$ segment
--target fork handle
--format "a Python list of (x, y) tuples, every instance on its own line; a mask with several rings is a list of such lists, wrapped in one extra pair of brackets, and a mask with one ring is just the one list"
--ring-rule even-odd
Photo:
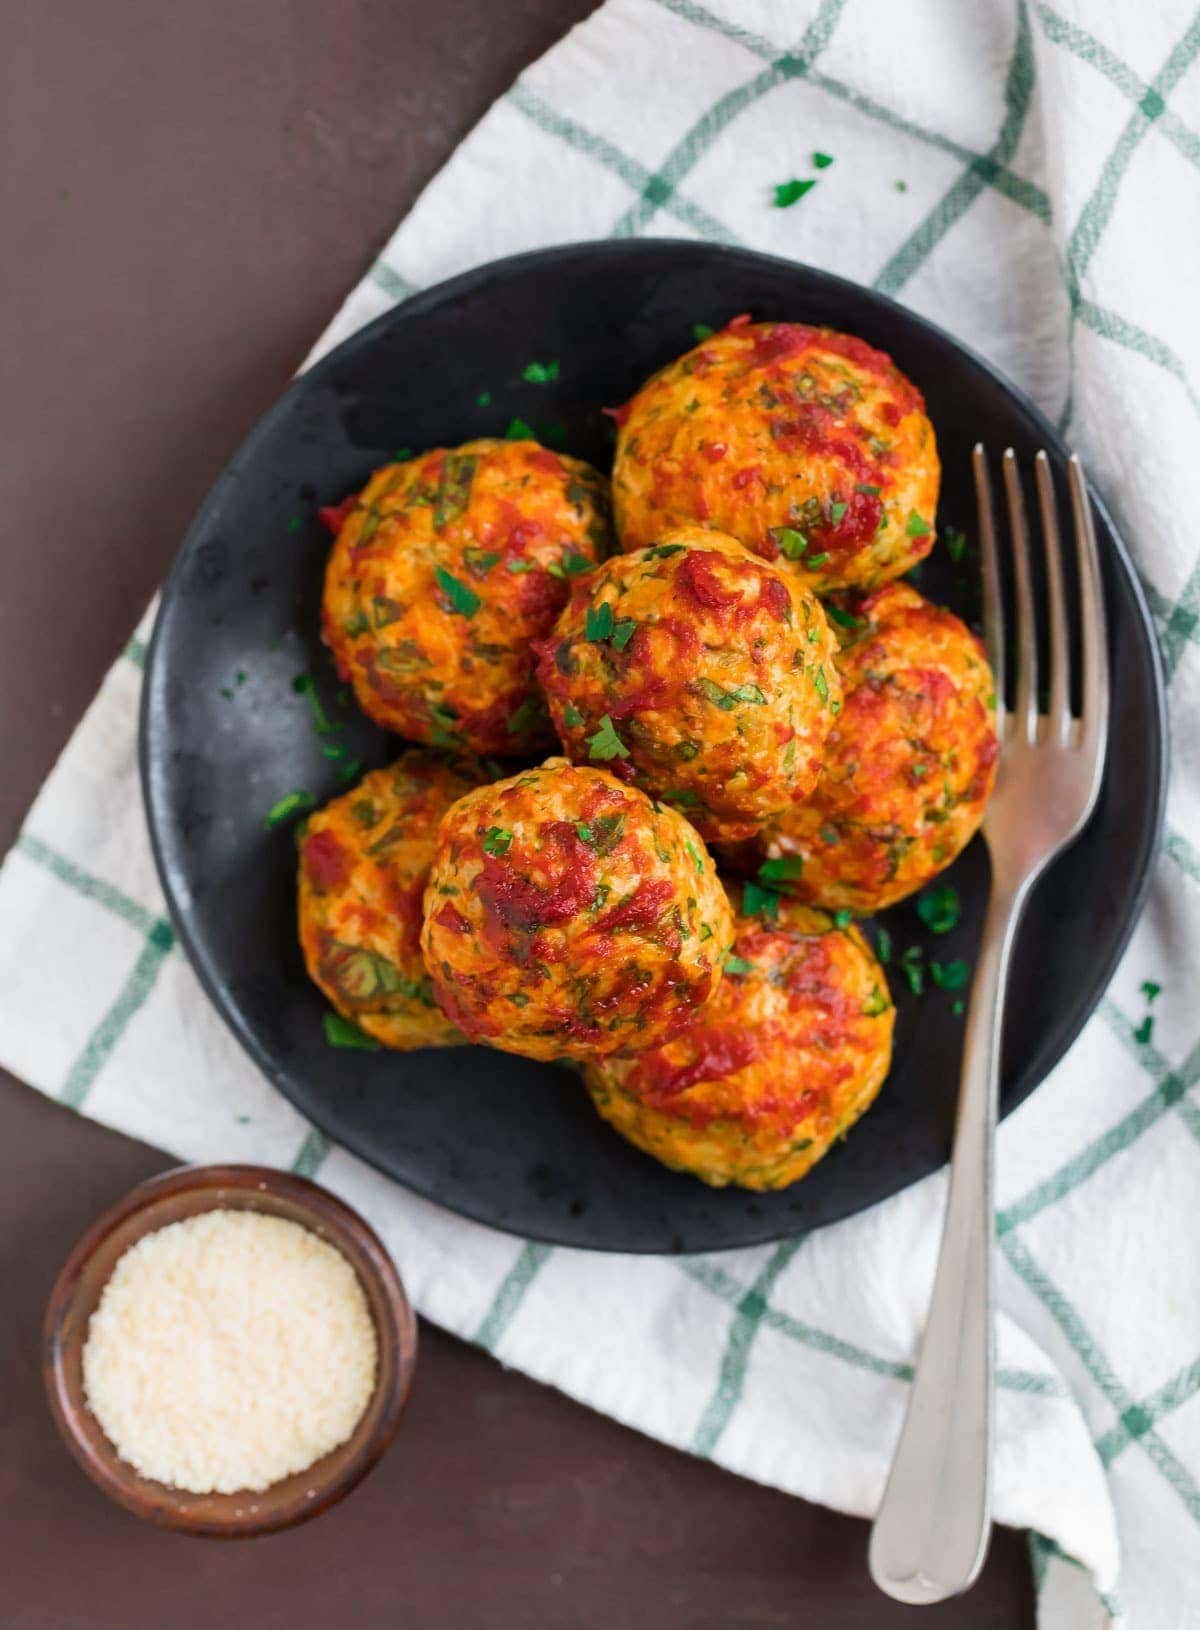
[(876, 1584), (895, 1600), (931, 1605), (965, 1590), (975, 1581), (986, 1555), (991, 1525), (991, 1478), (994, 1402), (994, 1323), (991, 1279), (994, 1241), (993, 1172), (1002, 1012), (1012, 947), (1027, 888), (999, 886), (993, 880), (969, 1006), (945, 1222), (931, 1302), (903, 1428), (871, 1536), (868, 1562)]

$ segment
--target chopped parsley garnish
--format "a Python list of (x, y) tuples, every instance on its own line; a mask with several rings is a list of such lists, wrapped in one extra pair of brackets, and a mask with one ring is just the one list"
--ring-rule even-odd
[(893, 943), (890, 932), (884, 926), (878, 926), (876, 930), (876, 953), (880, 961), (885, 964), (890, 961)]
[(299, 516), (292, 516), (287, 523), (287, 531), (290, 533), (298, 532), (303, 526), (303, 519)]
[(540, 696), (530, 695), (506, 719), (506, 732), (511, 735), (522, 734), (534, 728), (543, 718), (543, 705)]
[(667, 558), (684, 551), (687, 546), (682, 544), (662, 544), (651, 548), (646, 551), (647, 558)]
[(834, 161), (832, 156), (826, 153), (819, 151), (814, 151), (811, 155), (811, 161), (814, 167), (818, 169), (824, 169), (829, 167)]
[(503, 557), (499, 551), (483, 550), (475, 546), (466, 546), (463, 551), (463, 556), (470, 570), (479, 575), (486, 575)]
[(559, 363), (556, 359), (543, 364), (535, 360), (530, 362), (522, 372), (522, 377), (526, 382), (540, 384), (550, 383), (557, 380), (559, 376)]
[(770, 885), (795, 881), (801, 877), (803, 869), (803, 858), (798, 855), (785, 855), (765, 860), (759, 867), (758, 878), (760, 882)]
[(790, 527), (775, 527), (770, 530), (770, 535), (784, 556), (789, 559), (800, 559), (805, 553), (808, 547), (808, 540), (802, 532)]
[(794, 178), (786, 182), (774, 186), (774, 205), (778, 208), (785, 208), (793, 205), (809, 192), (817, 184), (814, 178), (802, 180)]
[(606, 714), (601, 718), (598, 730), (587, 740), (589, 758), (603, 761), (618, 758), (628, 758), (629, 751), (621, 740), (614, 726), (610, 715)]
[(435, 528), (439, 531), (462, 514), (468, 503), (477, 465), (476, 455), (449, 452), (443, 460), (434, 502), (433, 521)]
[(435, 567), (435, 577), (439, 587), (449, 600), (453, 610), (468, 619), (474, 616), (482, 603), (480, 597), (468, 586), (456, 578), (443, 567), (439, 565)]
[(910, 946), (901, 955), (899, 959), (901, 970), (913, 995), (921, 995), (924, 990), (924, 970), (922, 964), (922, 949), (918, 946)]
[(514, 417), (510, 422), (505, 432), (505, 439), (516, 440), (535, 439), (535, 434), (531, 426), (525, 421), (519, 417)]
[(305, 790), (298, 790), (284, 796), (276, 802), (266, 814), (264, 823), (268, 830), (283, 823), (296, 815), (314, 809), (317, 802), (313, 794)]
[(487, 831), (482, 841), (482, 847), (487, 854), (498, 857), (504, 855), (510, 847), (514, 834), (509, 830), (493, 824)]
[(966, 550), (967, 542), (966, 535), (955, 527), (946, 526), (943, 536), (947, 552), (953, 562), (958, 563), (963, 559)]
[(414, 455), (411, 447), (404, 446), (395, 452), (393, 461), (402, 463), (411, 460)]
[(476, 399), (476, 404), (481, 407), (486, 407), (490, 405), (492, 400), (492, 395), (490, 391), (485, 389), (479, 393)]
[(724, 711), (731, 711), (740, 703), (766, 706), (767, 698), (759, 686), (747, 682), (733, 689), (726, 689), (710, 679), (702, 676), (695, 681), (696, 686), (708, 701)]
[(607, 856), (620, 842), (623, 836), (625, 827), (625, 814), (617, 814), (598, 817), (590, 823), (577, 823), (576, 828), (577, 835), (601, 856)]
[(323, 1018), (323, 1024), (325, 1040), (330, 1046), (342, 1049), (368, 1051), (372, 1052), (380, 1050), (381, 1042), (365, 1033), (357, 1024), (335, 1012), (327, 1011)]
[(742, 907), (745, 915), (757, 915), (774, 920), (778, 915), (781, 897), (776, 891), (762, 887), (757, 883), (750, 881), (743, 886)]
[(879, 986), (875, 986), (870, 996), (862, 1009), (864, 1016), (877, 1016), (887, 1011), (889, 1004), (888, 997)]
[(857, 629), (865, 626), (865, 620), (858, 617), (831, 603), (827, 603), (824, 608), (828, 617), (838, 626), (849, 629)]
[(698, 873), (703, 873), (704, 869), (704, 861), (703, 857), (691, 839), (684, 839), (684, 847), (694, 863)]
[(894, 184), (896, 191), (903, 193), (907, 191), (907, 182), (903, 180), (896, 180)]
[(726, 973), (736, 976), (742, 976), (753, 972), (753, 963), (731, 953), (725, 957), (724, 968)]
[(1153, 1036), (1154, 1020), (1148, 1013), (1134, 1032), (1134, 1040), (1141, 1045), (1149, 1045)]
[(714, 335), (715, 329), (710, 325), (703, 323), (695, 323), (692, 327), (693, 340), (698, 344), (703, 342)]
[(828, 683), (823, 668), (817, 667), (814, 672), (813, 679), (814, 688), (823, 701), (828, 701), (829, 695)]
[(932, 529), (929, 523), (917, 512), (913, 510), (909, 514), (906, 525), (906, 532), (909, 537), (921, 537), (927, 535)]
[(881, 492), (880, 486), (872, 484), (862, 483), (857, 483), (855, 489), (857, 493), (873, 496), (880, 496)]
[(617, 620), (614, 626), (610, 642), (615, 649), (624, 650), (635, 632), (637, 625), (636, 620), (629, 618)]
[(801, 563), (810, 569), (816, 569), (826, 564), (830, 557), (828, 552), (820, 552), (807, 555)]
[(613, 605), (609, 602), (603, 602), (599, 605), (587, 608), (585, 618), (585, 637), (588, 641), (599, 642), (611, 638), (614, 627)]
[(582, 842), (590, 844), (593, 840), (594, 836), (593, 829), (585, 823), (576, 823), (575, 831)]
[(843, 929), (851, 924), (853, 920), (853, 914), (848, 908), (840, 908), (833, 913), (833, 921), (836, 928)]
[(584, 714), (573, 704), (568, 703), (565, 707), (563, 713), (563, 723), (569, 728), (576, 728), (584, 724)]
[(957, 891), (952, 885), (941, 884), (920, 895), (916, 902), (917, 913), (924, 925), (934, 934), (945, 934), (957, 927), (961, 917), (961, 907)]
[(830, 510), (830, 517), (833, 525), (837, 525), (846, 513), (849, 507), (848, 503), (844, 501), (839, 500), (831, 503)]
[(333, 723), (326, 713), (318, 695), (314, 676), (307, 671), (295, 676), (292, 682), (293, 691), (307, 698), (311, 712), (313, 725), (319, 734), (329, 734), (342, 727)]
[(952, 1012), (954, 1016), (961, 1017), (965, 1011), (965, 1002), (961, 999), (956, 999), (952, 1005)]
[(534, 569), (536, 562), (523, 558), (515, 558), (506, 561), (506, 569), (513, 574), (522, 574)]
[(933, 983), (939, 988), (952, 991), (961, 990), (966, 984), (970, 973), (969, 965), (959, 958), (944, 964), (931, 958), (929, 968)]
[(550, 575), (561, 578), (582, 575), (592, 570), (595, 564), (590, 558), (576, 551), (568, 551), (560, 562), (552, 563), (548, 568)]
[(1148, 980), (1142, 982), (1140, 988), (1141, 993), (1145, 998), (1148, 1004), (1152, 1004), (1161, 993), (1162, 988), (1161, 985), (1153, 981)]

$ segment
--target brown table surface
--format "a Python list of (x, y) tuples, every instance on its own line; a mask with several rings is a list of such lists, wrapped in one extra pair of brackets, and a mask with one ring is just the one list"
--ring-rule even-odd
[[(4, 773), (0, 780), (0, 852), (8, 846), (32, 797), (165, 569), (205, 489), (417, 194), (459, 139), (524, 65), (591, 9), (591, 0), (228, 0), (219, 5), (162, 5), (160, 0), (12, 0), (0, 10), (6, 113), (0, 358), (0, 687)], [(925, 1624), (1008, 1630), (1034, 1622), (1022, 1539), (999, 1533), (981, 1584), (962, 1602), (919, 1613), (881, 1599), (865, 1576), (866, 1525), (747, 1483), (655, 1444), (501, 1367), (481, 1353), (426, 1325), (416, 1392), (397, 1447), (354, 1497), (306, 1529), (246, 1545), (220, 1545), (154, 1532), (109, 1504), (76, 1469), (57, 1440), (41, 1396), (38, 1331), (44, 1301), (62, 1256), (93, 1215), (168, 1159), (59, 1109), (9, 1078), (0, 1077), (0, 1142), (7, 1159), (0, 1199), (0, 1556), (0, 1619), (12, 1630), (123, 1630), (239, 1623), (315, 1630), (349, 1614), (355, 1626), (673, 1628), (808, 1625), (844, 1630)]]

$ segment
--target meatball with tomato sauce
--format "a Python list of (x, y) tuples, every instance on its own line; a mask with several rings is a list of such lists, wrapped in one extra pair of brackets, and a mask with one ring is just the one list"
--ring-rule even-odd
[(537, 768), (467, 794), (444, 817), (426, 893), (422, 948), (440, 1005), (470, 1039), (538, 1059), (584, 1059), (655, 1046), (685, 1026), (717, 988), (731, 935), (730, 906), (703, 841), (680, 815), (600, 770), (551, 760)]
[(670, 532), (649, 548), (615, 557), (577, 584), (552, 634), (540, 647), (538, 676), (564, 749), (574, 760), (606, 759), (615, 774), (683, 812), (707, 839), (743, 839), (812, 790), (820, 771), (824, 745), (841, 703), (834, 659), (837, 643), (818, 600), (790, 576), (717, 533), (691, 526)]
[(731, 535), (765, 558), (778, 561), (818, 594), (843, 586), (868, 586), (897, 577), (926, 555), (933, 544), (941, 465), (921, 394), (884, 353), (853, 336), (797, 323), (754, 323), (739, 317), (654, 376), (616, 415), (619, 427), (613, 488), (618, 533), (623, 549), (643, 548), (673, 524), (697, 523)]
[(889, 1069), (894, 1012), (883, 972), (857, 927), (838, 928), (829, 914), (784, 899), (771, 918), (741, 915), (735, 921), (736, 937), (721, 990), (686, 1030), (661, 1046), (630, 1059), (609, 1059), (588, 1066), (584, 1077), (596, 1108), (625, 1138), (669, 1167), (693, 1174), (710, 1185), (779, 1190), (803, 1177), (872, 1103)]
[(339, 1013), (386, 1046), (403, 1050), (460, 1043), (465, 1039), (438, 1008), (420, 950), (423, 894), (433, 856), (436, 831), (447, 809), (482, 779), (473, 766), (447, 762), (435, 754), (413, 748), (392, 765), (369, 773), (358, 785), (311, 816), (299, 844), (298, 933), (309, 975)]
[(519, 757), (542, 750), (554, 741), (542, 700), (533, 683), (532, 641), (548, 632), (566, 599), (571, 578), (590, 569), (609, 552), (610, 536), (606, 483), (592, 467), (528, 441), (478, 440), (452, 450), (438, 449), (377, 471), (356, 499), (323, 514), (338, 531), (326, 570), (321, 633), (363, 710), (378, 724), (414, 741), (455, 749)]
[(757, 857), (773, 863), (767, 875), (782, 880), (801, 900), (864, 914), (885, 908), (924, 886), (955, 859), (980, 826), (995, 779), (998, 745), (994, 724), (994, 683), (981, 641), (950, 611), (933, 605), (906, 584), (892, 584), (865, 595), (846, 595), (833, 604), (844, 646), (838, 659), (845, 702), (827, 743), (825, 770), (812, 797), (771, 824), (763, 833)]

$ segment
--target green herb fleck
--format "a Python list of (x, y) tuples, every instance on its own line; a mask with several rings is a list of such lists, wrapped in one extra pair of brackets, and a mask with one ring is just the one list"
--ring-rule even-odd
[(585, 618), (585, 638), (592, 642), (599, 642), (609, 639), (612, 635), (615, 622), (612, 603), (603, 602), (597, 606), (587, 608)]
[(694, 341), (698, 344), (703, 342), (714, 335), (715, 329), (711, 326), (707, 324), (698, 322), (692, 325), (692, 332)]
[(936, 934), (944, 934), (953, 930), (959, 923), (961, 916), (961, 906), (956, 888), (948, 884), (941, 884), (920, 895), (916, 902), (916, 910), (921, 920), (930, 931)]
[(1140, 988), (1141, 993), (1145, 998), (1148, 1003), (1152, 1004), (1161, 993), (1162, 988), (1161, 985), (1153, 981), (1148, 980), (1142, 982)]
[(802, 180), (794, 178), (786, 182), (778, 184), (774, 187), (774, 204), (778, 209), (793, 206), (817, 184), (814, 178)]
[(887, 1011), (890, 1004), (885, 991), (876, 985), (862, 1009), (864, 1016), (877, 1016)]
[(684, 846), (687, 852), (693, 861), (696, 869), (698, 873), (703, 873), (704, 869), (704, 858), (691, 839), (684, 839)]
[(646, 552), (647, 558), (653, 559), (670, 557), (685, 550), (687, 546), (682, 544), (663, 544), (649, 548)]
[(377, 1039), (368, 1035), (354, 1022), (332, 1011), (324, 1013), (323, 1022), (325, 1040), (330, 1046), (341, 1049), (367, 1051), (372, 1052), (380, 1050), (381, 1044)]
[(911, 992), (916, 995), (922, 995), (924, 988), (924, 970), (921, 962), (922, 952), (920, 946), (910, 946), (902, 954), (899, 960), (901, 969)]
[(817, 552), (804, 557), (802, 564), (809, 568), (814, 570), (826, 564), (830, 557), (828, 552)]
[(319, 734), (328, 734), (343, 727), (334, 725), (326, 713), (317, 693), (315, 678), (311, 673), (304, 672), (295, 676), (292, 682), (292, 688), (295, 693), (305, 696), (308, 701), (314, 727)]
[(961, 1017), (965, 1011), (965, 1002), (961, 999), (956, 999), (952, 1005), (952, 1012), (954, 1016)]
[(830, 510), (830, 517), (833, 525), (837, 525), (846, 513), (849, 507), (847, 502), (838, 500), (831, 503)]
[(314, 809), (317, 802), (313, 794), (305, 790), (298, 790), (284, 796), (276, 802), (266, 814), (264, 824), (268, 830), (276, 827), (298, 814)]
[(1150, 1044), (1153, 1035), (1154, 1021), (1152, 1015), (1147, 1015), (1134, 1032), (1134, 1038), (1137, 1043), (1144, 1046)]
[(905, 193), (907, 190), (907, 182), (903, 180), (896, 180), (894, 184), (896, 190), (901, 193)]
[(744, 913), (752, 916), (756, 915), (773, 920), (778, 916), (781, 897), (776, 891), (762, 887), (753, 881), (748, 881), (743, 887), (742, 908)]
[(909, 537), (921, 537), (927, 535), (932, 529), (929, 523), (917, 512), (913, 510), (909, 514), (906, 525), (906, 532)]
[(547, 569), (552, 576), (563, 578), (582, 575), (592, 570), (595, 564), (589, 557), (574, 551), (568, 551), (561, 561), (550, 565)]
[(839, 626), (848, 629), (857, 629), (865, 626), (865, 620), (858, 617), (831, 603), (827, 603), (824, 608), (829, 619)]
[(785, 855), (765, 860), (760, 866), (758, 872), (759, 881), (768, 885), (781, 884), (797, 880), (801, 877), (803, 869), (803, 858), (798, 855)]
[(848, 908), (840, 908), (833, 913), (833, 921), (836, 928), (843, 929), (850, 925), (853, 920), (853, 914)]
[(529, 695), (522, 702), (506, 720), (506, 732), (511, 735), (524, 734), (536, 728), (543, 718), (543, 705), (540, 697), (536, 695)]
[(569, 728), (577, 728), (584, 724), (584, 714), (573, 704), (568, 703), (565, 707), (563, 713), (563, 723)]
[(512, 440), (536, 440), (534, 431), (528, 423), (519, 417), (514, 417), (510, 422), (505, 432), (505, 439)]
[(480, 597), (468, 586), (457, 579), (443, 567), (439, 565), (435, 567), (435, 577), (439, 587), (449, 600), (453, 610), (469, 619), (475, 615), (482, 603)]
[(624, 650), (635, 632), (637, 625), (636, 620), (629, 618), (617, 620), (614, 626), (610, 643), (616, 650)]
[(526, 382), (540, 384), (550, 383), (557, 380), (559, 376), (559, 363), (556, 359), (543, 364), (535, 360), (530, 362), (522, 372), (522, 377)]
[(480, 407), (485, 407), (490, 406), (492, 399), (492, 393), (485, 389), (479, 393), (476, 399), (476, 404)]
[(955, 991), (965, 987), (970, 973), (969, 965), (959, 958), (945, 964), (932, 959), (929, 964), (931, 977), (938, 988)]
[(487, 854), (498, 857), (506, 854), (513, 840), (513, 832), (493, 824), (487, 831), (482, 841), (482, 847)]
[(724, 968), (726, 973), (736, 976), (743, 976), (753, 971), (753, 963), (731, 953), (725, 957)]
[(829, 695), (828, 683), (823, 668), (817, 667), (814, 672), (813, 679), (814, 688), (823, 701), (828, 701)]
[(740, 703), (759, 705), (766, 705), (767, 697), (759, 686), (747, 683), (728, 690), (706, 677), (700, 676), (694, 683), (708, 701), (724, 711), (731, 711)]
[(435, 528), (439, 531), (462, 514), (468, 503), (478, 461), (474, 454), (448, 453), (443, 460), (434, 504), (433, 521)]
[(299, 516), (292, 516), (287, 523), (287, 532), (294, 533), (300, 531), (303, 525), (303, 519)]
[(965, 534), (956, 528), (947, 526), (943, 535), (946, 548), (951, 560), (956, 563), (961, 562), (965, 554), (967, 542)]
[(811, 161), (814, 167), (818, 169), (824, 169), (829, 167), (834, 161), (832, 156), (826, 153), (819, 151), (814, 151), (811, 155)]
[(770, 535), (785, 558), (796, 560), (804, 555), (808, 547), (808, 541), (802, 532), (790, 527), (775, 527), (770, 530)]
[(893, 946), (892, 937), (888, 929), (879, 925), (876, 930), (876, 953), (880, 962), (887, 964), (890, 960)]
[(623, 759), (629, 757), (629, 751), (622, 742), (614, 726), (610, 715), (606, 714), (601, 718), (598, 730), (587, 741), (589, 758), (603, 761), (619, 758)]

